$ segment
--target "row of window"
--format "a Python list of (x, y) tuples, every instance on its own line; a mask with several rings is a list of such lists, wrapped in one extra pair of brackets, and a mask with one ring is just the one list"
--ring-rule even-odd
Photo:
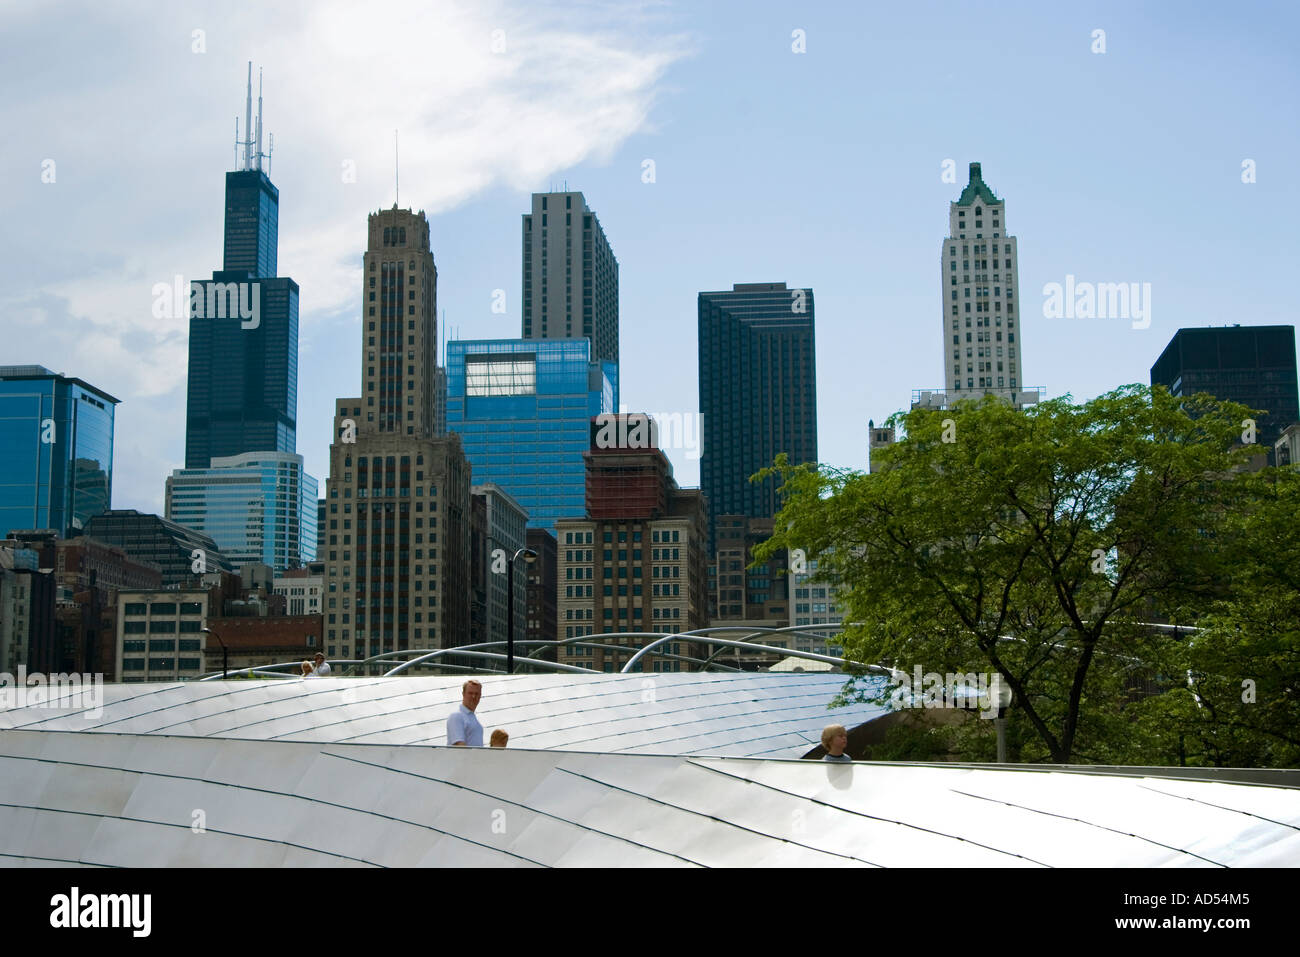
[(796, 588), (795, 598), (825, 598), (828, 594), (828, 589), (824, 587), (810, 589), (805, 587)]
[(179, 650), (178, 646), (178, 639), (150, 639), (146, 643), (146, 640), (123, 640), (123, 653), (139, 653), (147, 650), (152, 652), (157, 651), (201, 651), (201, 641), (197, 639), (179, 639)]
[[(997, 379), (996, 387), (1001, 388), (1008, 387), (1013, 389), (1017, 388), (1017, 382), (1016, 377), (1010, 377), (1009, 385), (1004, 384), (1004, 377), (1000, 376)], [(978, 388), (995, 388), (992, 375), (987, 377), (980, 377), (978, 381)], [(974, 378), (967, 378), (967, 389), (973, 389), (977, 387)], [(955, 380), (953, 389), (958, 392), (961, 388), (960, 380)]]
[[(164, 615), (176, 615), (178, 611), (178, 604), (174, 602), (153, 602), (151, 603), (124, 603), (124, 612), (125, 616)], [(185, 602), (179, 604), (179, 615), (202, 615), (202, 602)]]
[[(652, 596), (659, 597), (681, 596), (680, 583), (664, 583), (654, 583), (652, 587)], [(593, 586), (574, 585), (566, 585), (564, 598), (581, 598), (594, 596)], [(639, 583), (633, 583), (631, 587), (630, 595), (639, 596), (643, 594), (643, 586)], [(629, 593), (629, 585), (619, 584), (617, 588), (617, 595), (626, 597)], [(612, 597), (615, 593), (613, 584), (603, 586), (602, 595)]]
[[(977, 286), (976, 289), (977, 296), (984, 297), (989, 297), (989, 289), (985, 286)], [(970, 286), (966, 286), (964, 292), (964, 298), (971, 298), (971, 290)], [(1014, 298), (1012, 290), (1009, 287), (1005, 299), (1010, 300)], [(993, 289), (993, 296), (1000, 296), (1000, 287), (996, 286)], [(956, 292), (953, 289), (951, 299), (957, 299)], [(956, 285), (956, 277), (953, 277), (952, 285)]]
[[(975, 244), (973, 252), (977, 255), (987, 254), (989, 251), (987, 242), (982, 244)], [(971, 249), (970, 244), (962, 244), (962, 254), (964, 257), (970, 255)], [(950, 246), (950, 257), (956, 257), (956, 243)], [(996, 255), (999, 251), (999, 245), (994, 243), (991, 252)], [(1005, 252), (1011, 253), (1011, 244), (1007, 242)]]
[(123, 659), (122, 666), (124, 671), (146, 671), (146, 659), (148, 671), (201, 671), (202, 664), (200, 658), (177, 658), (166, 657), (162, 658), (149, 658)]
[(146, 633), (146, 623), (148, 633), (197, 633), (202, 631), (202, 620), (184, 620), (178, 622), (165, 620), (137, 621), (125, 620), (123, 624), (123, 634), (141, 634)]

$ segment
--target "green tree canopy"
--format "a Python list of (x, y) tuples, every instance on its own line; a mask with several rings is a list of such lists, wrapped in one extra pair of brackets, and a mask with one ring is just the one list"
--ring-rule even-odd
[(1163, 389), (1130, 385), (1078, 406), (1065, 396), (1020, 411), (994, 397), (959, 403), (950, 410), (917, 409), (893, 419), (903, 425), (903, 439), (875, 454), (877, 469), (871, 475), (778, 461), (754, 479), (780, 476), (783, 501), (774, 536), (755, 551), (757, 563), (781, 549), (800, 549), (819, 562), (818, 577), (843, 586), (845, 657), (912, 671), (996, 674), (1013, 693), (1010, 736), (1020, 760), (1111, 761), (1132, 752), (1133, 702), (1185, 677), (1187, 636), (1142, 625), (1156, 619), (1186, 624), (1224, 599), (1234, 551), (1260, 484), (1241, 479), (1253, 449), (1241, 446), (1246, 407), (1205, 397), (1173, 398)]

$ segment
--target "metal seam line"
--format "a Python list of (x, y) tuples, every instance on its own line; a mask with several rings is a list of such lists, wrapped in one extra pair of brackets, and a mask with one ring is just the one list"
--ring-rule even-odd
[(1145, 785), (1139, 785), (1140, 788), (1169, 797), (1183, 799), (1206, 806), (1213, 807), (1223, 810), (1256, 818), (1270, 823), (1300, 831), (1300, 826), (1284, 821), (1280, 821), (1247, 811), (1236, 808), (1227, 807), (1193, 797), (1167, 792)]
[(998, 799), (970, 793), (954, 789), (948, 789), (953, 793), (993, 803), (998, 803), (1036, 813), (1072, 821), (1114, 833), (1144, 841), (1180, 853), (1195, 857), (1213, 865), (1226, 868), (1230, 866), (1184, 849), (1165, 844), (1160, 841), (1130, 832), (1123, 831), (1093, 822), (1067, 815), (1016, 804)]
[(695, 760), (688, 759), (688, 763), (705, 770), (746, 781), (751, 784), (817, 804), (845, 813), (863, 817), (880, 822), (911, 828), (945, 838), (971, 844), (998, 853), (1026, 860), (1044, 867), (1053, 867), (1047, 863), (1013, 852), (981, 843), (970, 839), (899, 820), (881, 817), (796, 793), (700, 763)]
[[(816, 847), (771, 834), (725, 820), (709, 813), (680, 806), (649, 795), (603, 781), (575, 771), (556, 765), (556, 770), (590, 781), (604, 787), (623, 792), (648, 801), (754, 834), (766, 839), (804, 848), (819, 853), (865, 863), (875, 867), (883, 866), (872, 861), (852, 855)], [(684, 763), (694, 763), (688, 760)]]
[(12, 854), (5, 852), (0, 852), (0, 857), (13, 858), (20, 860), (45, 861), (57, 863), (78, 865), (90, 867), (120, 869), (122, 865), (103, 864), (78, 860), (46, 857), (24, 854)]
[[(307, 796), (292, 794), (252, 785), (244, 785), (193, 776), (107, 765), (97, 765), (84, 762), (69, 761), (52, 758), (0, 754), (0, 759), (25, 760), (61, 765), (93, 768), (140, 775), (149, 775), (162, 778), (191, 781), (215, 786), (246, 790), (251, 792), (271, 795), (297, 801), (305, 801), (408, 825), (436, 832), (445, 836), (513, 857), (540, 866), (549, 866), (525, 856), (488, 845), (433, 826), (380, 813)], [(268, 841), (274, 843), (288, 843), (265, 838), (253, 838), (249, 835), (250, 839)], [(101, 817), (112, 817), (112, 815), (97, 814)], [(346, 857), (348, 855), (332, 854), (332, 856)], [(316, 848), (304, 847), (305, 850), (317, 850)], [(299, 847), (291, 844), (286, 846)], [(186, 827), (189, 825), (174, 825)]]
[[(153, 826), (190, 829), (191, 825), (187, 824), (121, 816), (103, 812), (39, 807), (35, 806), (11, 804), (0, 802), (0, 808), (10, 808), (54, 814), (68, 814), (135, 823), (141, 823)], [(205, 831), (226, 836), (313, 852), (378, 867), (384, 866), (360, 858), (274, 839), (205, 827)]]
[(544, 816), (579, 829), (597, 834), (663, 855), (673, 857), (699, 867), (708, 866), (684, 856), (646, 844), (609, 832), (604, 831), (510, 799), (451, 781), (412, 771), (390, 767), (346, 756), (322, 752), (323, 755), (353, 762), (395, 773), (411, 776), (468, 791), (499, 802), (516, 806), (537, 815)]

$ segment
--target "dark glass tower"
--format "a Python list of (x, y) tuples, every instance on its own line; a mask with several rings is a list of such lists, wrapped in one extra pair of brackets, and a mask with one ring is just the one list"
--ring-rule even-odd
[(1205, 391), (1220, 400), (1238, 402), (1267, 412), (1257, 422), (1257, 442), (1273, 461), (1273, 446), (1284, 428), (1300, 420), (1300, 393), (1298, 389), (1294, 326), (1231, 326), (1210, 328), (1184, 328), (1177, 332), (1151, 369), (1151, 385), (1165, 385), (1174, 396), (1188, 396)]
[(728, 514), (770, 519), (778, 509), (775, 481), (753, 484), (748, 479), (784, 451), (795, 464), (817, 461), (817, 434), (813, 290), (787, 288), (784, 283), (735, 284), (732, 291), (701, 292), (698, 297), (699, 400), (702, 424), (701, 486), (708, 501), (710, 556), (715, 548), (717, 516)]
[(55, 529), (61, 537), (76, 537), (92, 517), (111, 508), (114, 426), (116, 398), (82, 380), (60, 375), (40, 366), (0, 366), (0, 539), (15, 529)]
[(209, 468), (211, 460), (254, 451), (296, 452), (296, 424), (299, 286), (290, 278), (258, 278), (246, 271), (217, 271), (209, 281), (194, 281), (197, 296), (223, 284), (238, 284), (259, 298), (258, 325), (254, 328), (237, 314), (214, 318), (191, 316), (190, 327), (185, 468)]
[(278, 190), (260, 168), (226, 172), (224, 252), (223, 269), (250, 272), (259, 277), (275, 277), (277, 266), (278, 227)]
[(192, 283), (185, 468), (209, 468), (211, 460), (254, 451), (295, 452), (299, 287), (291, 278), (276, 278), (279, 192), (259, 166), (226, 173), (224, 267), (209, 280)]

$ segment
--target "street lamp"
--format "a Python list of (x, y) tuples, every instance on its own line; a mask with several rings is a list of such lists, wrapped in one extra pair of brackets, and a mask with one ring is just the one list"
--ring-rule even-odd
[(221, 638), (217, 633), (209, 628), (202, 628), (202, 633), (210, 634), (217, 639), (222, 648), (223, 656), (223, 680), (226, 680), (228, 676), (228, 651)]
[(508, 561), (507, 565), (508, 569), (507, 622), (507, 674), (513, 674), (514, 662), (514, 618), (513, 609), (514, 605), (513, 572), (514, 562), (522, 556), (527, 564), (532, 564), (538, 557), (538, 553), (534, 550), (527, 548), (519, 548)]
[(997, 743), (997, 763), (1006, 763), (1006, 741), (1005, 732), (1006, 716), (1013, 698), (1012, 689), (1004, 683), (1003, 676), (996, 672), (993, 676), (992, 686), (989, 690), (987, 704), (995, 709), (994, 715)]

